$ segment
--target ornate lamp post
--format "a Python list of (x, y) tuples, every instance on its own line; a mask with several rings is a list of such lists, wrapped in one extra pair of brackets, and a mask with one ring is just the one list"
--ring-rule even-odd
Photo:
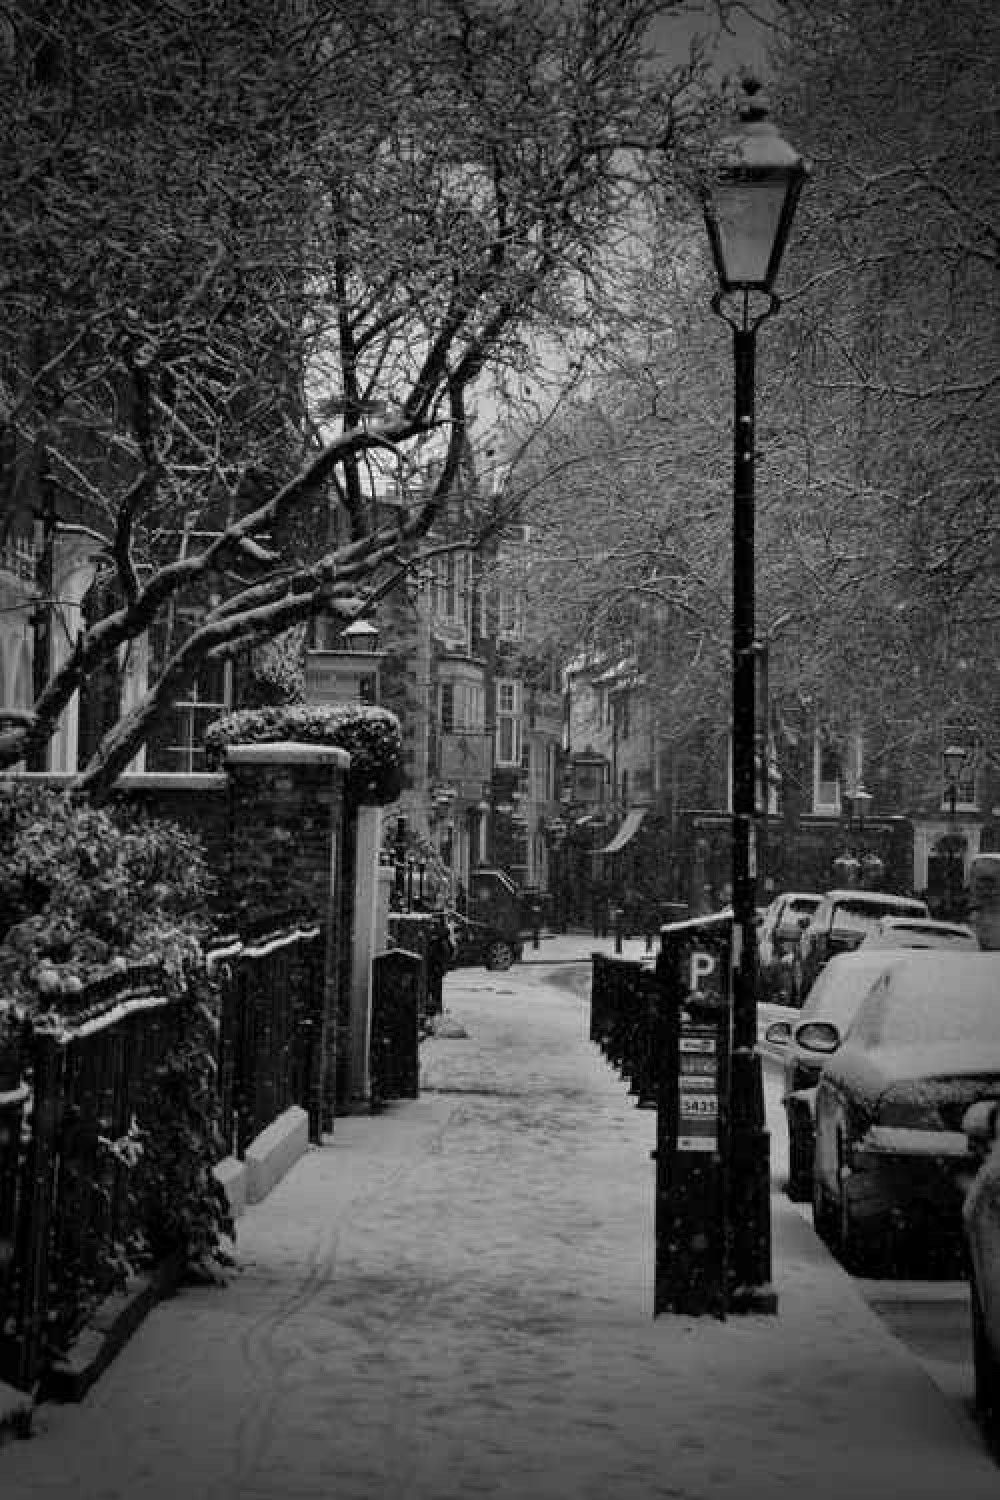
[[(860, 883), (863, 887), (865, 881), (867, 854), (865, 844), (864, 817), (870, 809), (874, 798), (860, 782), (849, 796), (852, 818), (856, 828), (857, 840), (857, 848), (852, 850), (858, 862)], [(852, 836), (852, 846), (854, 841)]]
[(755, 1307), (775, 1306), (770, 1284), (769, 1138), (766, 1131), (760, 1057), (755, 1052), (757, 1038), (755, 929), (756, 887), (756, 665), (754, 565), (754, 420), (756, 329), (780, 306), (773, 290), (807, 168), (801, 156), (782, 139), (770, 121), (755, 80), (746, 80), (738, 130), (720, 144), (717, 178), (704, 189), (703, 206), (719, 287), (711, 306), (732, 328), (734, 357), (734, 420), (732, 617), (733, 823), (732, 860), (733, 918), (733, 1002), (730, 1101), (730, 1170), (729, 1221), (732, 1237), (733, 1303)]

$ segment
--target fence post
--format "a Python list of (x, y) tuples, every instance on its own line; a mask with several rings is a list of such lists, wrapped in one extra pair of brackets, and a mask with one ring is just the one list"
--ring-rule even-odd
[(17, 1350), (13, 1384), (20, 1389), (30, 1389), (39, 1371), (43, 1329), (47, 1321), (49, 1280), (48, 1258), (57, 1137), (62, 1118), (65, 1050), (51, 1033), (36, 1033), (33, 1047), (31, 1136), (25, 1164), (15, 1257), (21, 1273), (15, 1336)]

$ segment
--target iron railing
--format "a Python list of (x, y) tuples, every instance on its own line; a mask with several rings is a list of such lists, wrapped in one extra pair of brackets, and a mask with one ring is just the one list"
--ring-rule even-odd
[(0, 1096), (0, 1241), (4, 1251), (0, 1275), (0, 1376), (19, 1389), (32, 1388), (52, 1350), (68, 1346), (89, 1310), (115, 1286), (117, 1264), (142, 1227), (134, 1197), (128, 1192), (129, 1152), (137, 1134), (156, 1070), (180, 1034), (182, 1006), (168, 1001), (157, 966), (137, 965), (85, 989), (71, 1015), (27, 1029), (19, 1050), (25, 1078)]
[(617, 1069), (642, 1108), (656, 1108), (661, 1046), (660, 984), (654, 971), (638, 961), (612, 958), (594, 952), (592, 959), (590, 1038), (602, 1051), (611, 1065)]
[[(85, 987), (71, 1011), (55, 1021), (26, 1026), (0, 1080), (0, 1378), (23, 1391), (33, 1388), (51, 1365), (55, 1352), (69, 1346), (88, 1315), (120, 1278), (144, 1229), (143, 1211), (128, 1177), (158, 1070), (189, 1024), (190, 999), (170, 999), (158, 965), (137, 965)], [(210, 969), (219, 980), (218, 1083), (223, 1152), (242, 1157), (254, 1137), (293, 1103), (308, 1109), (311, 1139), (319, 1139), (318, 1033), (322, 1002), (322, 941), (317, 927), (244, 944), (236, 940), (210, 954)]]
[(227, 1153), (243, 1159), (252, 1140), (291, 1105), (299, 1105), (308, 1112), (310, 1139), (317, 1144), (321, 1138), (320, 1034), (323, 1002), (323, 947), (318, 926), (279, 934), (246, 944), (237, 940), (209, 954), (209, 971), (219, 979), (221, 993), (219, 1063), (221, 1129)]

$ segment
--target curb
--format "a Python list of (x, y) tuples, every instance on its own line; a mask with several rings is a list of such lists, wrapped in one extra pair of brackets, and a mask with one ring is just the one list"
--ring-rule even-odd
[[(39, 1401), (80, 1402), (157, 1303), (173, 1295), (182, 1280), (184, 1260), (178, 1252), (150, 1271), (130, 1278), (123, 1291), (104, 1298), (64, 1355), (45, 1373), (36, 1392), (21, 1392), (0, 1381), (0, 1439), (29, 1436), (34, 1408)], [(217, 1164), (214, 1174), (226, 1192), (234, 1219), (244, 1211), (246, 1204), (261, 1202), (308, 1148), (308, 1114), (294, 1105), (255, 1138), (242, 1161), (230, 1157)]]
[(0, 1380), (0, 1445), (9, 1440), (23, 1440), (30, 1437), (34, 1408), (34, 1397), (32, 1393), (16, 1389), (5, 1382)]
[(79, 1402), (120, 1350), (156, 1303), (171, 1295), (178, 1286), (182, 1271), (182, 1257), (175, 1253), (152, 1271), (130, 1279), (125, 1290), (105, 1299), (63, 1357), (55, 1362), (43, 1378), (39, 1390), (39, 1398), (63, 1402)]

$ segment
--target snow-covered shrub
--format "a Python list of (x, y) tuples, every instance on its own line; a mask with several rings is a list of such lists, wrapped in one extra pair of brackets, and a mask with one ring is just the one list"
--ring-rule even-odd
[(90, 982), (130, 963), (153, 958), (162, 966), (168, 983), (180, 994), (190, 972), (199, 969), (210, 880), (200, 843), (194, 834), (130, 809), (111, 810), (90, 805), (81, 795), (12, 778), (0, 781), (0, 845), (5, 853), (0, 868), (0, 999), (24, 1013), (62, 1009)]
[(205, 746), (210, 764), (220, 764), (227, 745), (257, 743), (300, 742), (333, 746), (349, 752), (351, 759), (346, 788), (347, 798), (356, 804), (381, 805), (397, 800), (402, 787), (403, 765), (402, 736), (398, 719), (393, 713), (380, 707), (355, 704), (293, 704), (237, 710), (216, 720), (205, 733)]

